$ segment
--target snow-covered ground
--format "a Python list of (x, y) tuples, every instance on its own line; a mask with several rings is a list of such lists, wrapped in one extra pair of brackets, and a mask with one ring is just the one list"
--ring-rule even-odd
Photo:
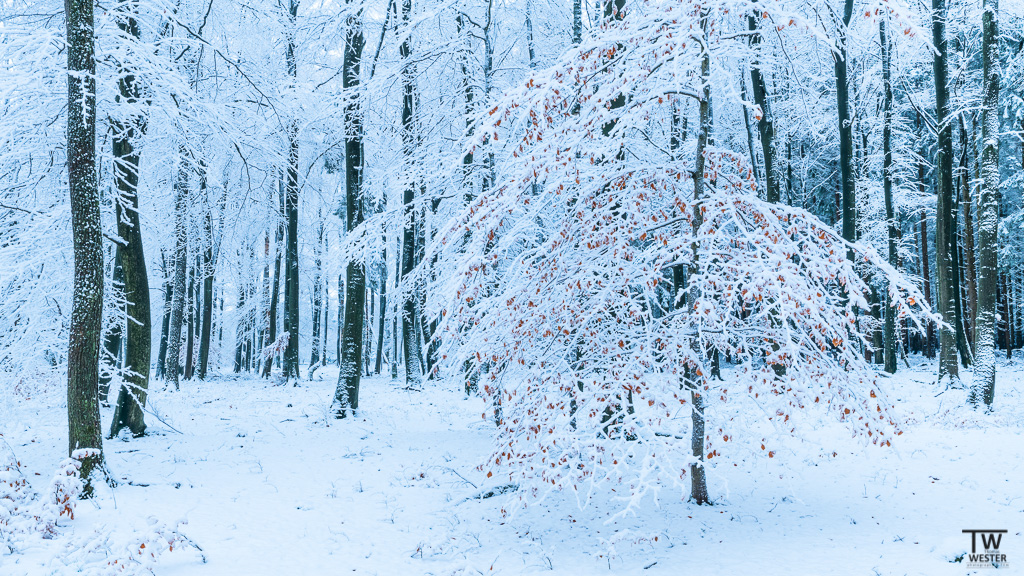
[[(203, 551), (183, 542), (155, 563), (157, 576), (199, 575), (482, 574), (590, 574), (929, 575), (970, 573), (956, 558), (969, 551), (971, 538), (962, 529), (1008, 529), (999, 550), (1007, 555), (1008, 567), (995, 573), (1024, 573), (1024, 371), (1013, 365), (1000, 365), (995, 414), (985, 415), (963, 408), (964, 391), (936, 389), (931, 365), (919, 363), (887, 382), (907, 425), (893, 448), (862, 447), (830, 438), (841, 428), (822, 430), (829, 438), (792, 441), (772, 460), (742, 450), (716, 458), (708, 476), (714, 507), (688, 505), (679, 489), (661, 491), (657, 504), (622, 516), (623, 503), (603, 494), (581, 509), (575, 500), (553, 498), (522, 508), (502, 496), (474, 498), (497, 485), (475, 467), (490, 454), (493, 426), (480, 399), (463, 397), (457, 383), (409, 390), (387, 378), (364, 379), (358, 419), (335, 421), (327, 414), (337, 373), (326, 369), (298, 387), (275, 386), (261, 379), (222, 376), (207, 382), (185, 382), (180, 392), (155, 391), (150, 404), (165, 422), (148, 415), (150, 435), (140, 439), (107, 441), (107, 463), (120, 485), (79, 506), (74, 520), (62, 519), (56, 538), (26, 538), (14, 554), (0, 555), (0, 575), (9, 576), (104, 572), (104, 556), (145, 526), (149, 517), (177, 529)], [(66, 455), (66, 415), (59, 386), (0, 383), (0, 431), (35, 488), (41, 491)], [(835, 456), (821, 454), (841, 445)]]

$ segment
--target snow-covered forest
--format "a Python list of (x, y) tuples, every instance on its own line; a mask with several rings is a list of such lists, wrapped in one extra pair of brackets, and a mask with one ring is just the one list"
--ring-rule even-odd
[(333, 574), (961, 574), (1023, 563), (1024, 488), (1024, 2), (1018, 0), (176, 0), (6, 0), (0, 11), (0, 575)]

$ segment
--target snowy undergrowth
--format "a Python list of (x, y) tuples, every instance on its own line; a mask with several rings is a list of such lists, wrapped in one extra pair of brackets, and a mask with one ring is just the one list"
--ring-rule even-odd
[[(1020, 488), (1024, 458), (1024, 373), (1001, 365), (994, 415), (964, 409), (966, 391), (937, 389), (931, 365), (917, 364), (885, 382), (907, 426), (891, 448), (864, 447), (835, 421), (799, 438), (772, 437), (767, 419), (745, 431), (753, 442), (731, 445), (712, 461), (708, 479), (714, 506), (700, 508), (686, 503), (679, 489), (664, 489), (645, 505), (629, 510), (611, 486), (582, 509), (574, 498), (553, 495), (541, 502), (520, 502), (513, 496), (477, 497), (503, 485), (476, 468), (492, 449), (494, 427), (479, 399), (462, 397), (457, 383), (406, 391), (401, 383), (376, 378), (364, 381), (359, 417), (343, 422), (328, 417), (336, 372), (324, 371), (298, 388), (275, 386), (258, 379), (221, 376), (207, 383), (185, 382), (181, 392), (157, 391), (152, 406), (179, 433), (152, 418), (147, 438), (106, 442), (106, 457), (119, 486), (77, 506), (74, 519), (58, 518), (56, 538), (23, 538), (15, 551), (0, 555), (0, 575), (116, 573), (109, 561), (144, 549), (175, 551), (125, 564), (135, 571), (152, 570), (157, 576), (258, 574), (680, 574), (967, 574), (953, 559), (970, 548), (964, 528), (1009, 528), (1003, 547), (1010, 555), (1023, 550), (1024, 496)], [(38, 390), (29, 397), (4, 393), (0, 406), (0, 431), (21, 460), (20, 471), (40, 495), (65, 458), (65, 415), (59, 392)], [(720, 418), (758, 408), (736, 396), (718, 407)], [(766, 435), (772, 439), (775, 455), (768, 459), (757, 444)]]
[(48, 573), (68, 572), (93, 576), (149, 576), (162, 554), (184, 546), (197, 547), (175, 527), (169, 527), (151, 516), (144, 524), (120, 522), (118, 526), (101, 524), (82, 534), (74, 533), (72, 522), (83, 503), (96, 504), (111, 495), (101, 488), (88, 503), (80, 499), (84, 485), (79, 471), (83, 460), (97, 453), (92, 449), (80, 449), (62, 461), (44, 491), (37, 492), (22, 470), (22, 466), (11, 447), (0, 433), (0, 557), (16, 572), (21, 556), (37, 554), (48, 560), (44, 571)]

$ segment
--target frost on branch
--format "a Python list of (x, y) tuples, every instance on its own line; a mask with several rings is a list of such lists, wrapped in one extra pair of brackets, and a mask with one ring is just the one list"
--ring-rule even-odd
[[(867, 247), (849, 243), (807, 211), (760, 200), (746, 159), (724, 148), (704, 149), (704, 197), (695, 199), (692, 142), (669, 151), (667, 129), (675, 106), (702, 93), (699, 66), (706, 46), (712, 57), (745, 49), (745, 43), (725, 40), (715, 24), (724, 5), (648, 2), (635, 4), (622, 21), (607, 26), (552, 68), (538, 73), (488, 114), (473, 146), (498, 148), (508, 141), (496, 188), (472, 202), (433, 246), (455, 273), (442, 277), (434, 293), (448, 295), (441, 304), (449, 371), (480, 374), (482, 394), (501, 408), (497, 446), (485, 468), (543, 496), (548, 490), (570, 489), (585, 499), (594, 487), (608, 482), (626, 486), (632, 503), (662, 486), (682, 484), (694, 459), (690, 445), (690, 392), (724, 402), (732, 394), (748, 394), (779, 433), (795, 433), (798, 410), (830, 413), (871, 444), (887, 445), (900, 428), (862, 350), (870, 334), (856, 311), (867, 309), (865, 269), (887, 277), (897, 313), (917, 323), (927, 312), (915, 287)], [(733, 437), (726, 422), (711, 426), (716, 414), (708, 412), (706, 430), (722, 430), (704, 438), (706, 459), (714, 459)], [(711, 378), (715, 351), (737, 365), (720, 379)], [(707, 36), (700, 25), (702, 11), (712, 21)], [(628, 94), (623, 105), (613, 105), (620, 94)]]

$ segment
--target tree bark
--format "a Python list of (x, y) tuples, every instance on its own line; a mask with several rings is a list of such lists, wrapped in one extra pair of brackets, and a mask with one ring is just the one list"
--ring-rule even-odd
[(381, 266), (380, 283), (379, 307), (377, 333), (376, 353), (374, 370), (374, 374), (379, 375), (382, 369), (385, 330), (386, 324), (385, 322), (387, 310), (387, 255), (386, 248), (383, 255), (383, 265)]
[(186, 215), (189, 183), (187, 163), (187, 154), (183, 146), (179, 146), (177, 178), (174, 185), (175, 203), (175, 246), (172, 261), (174, 269), (171, 312), (169, 321), (167, 358), (166, 363), (167, 381), (173, 384), (175, 389), (179, 389), (179, 369), (182, 326), (186, 295), (185, 279), (186, 275), (187, 241)]
[(938, 150), (936, 156), (936, 178), (937, 198), (935, 241), (937, 284), (937, 310), (941, 313), (945, 326), (939, 328), (939, 381), (949, 379), (951, 385), (959, 386), (955, 326), (957, 322), (955, 306), (955, 279), (953, 275), (952, 256), (954, 230), (953, 226), (955, 206), (953, 198), (952, 165), (953, 147), (951, 129), (949, 121), (950, 113), (948, 83), (947, 46), (945, 28), (947, 13), (945, 0), (932, 0), (932, 42), (936, 50), (933, 61), (936, 109), (936, 123), (938, 127)]
[[(280, 211), (278, 220), (278, 224), (275, 234), (275, 245), (274, 276), (272, 282), (267, 331), (267, 340), (269, 344), (273, 344), (277, 341), (278, 303), (280, 296), (280, 288), (282, 281), (282, 256), (285, 233), (283, 216), (284, 198), (283, 189), (279, 186)], [(270, 376), (276, 352), (267, 355), (262, 368), (262, 377), (266, 378)]]
[(194, 260), (188, 271), (188, 298), (185, 309), (188, 316), (186, 324), (186, 336), (185, 355), (183, 373), (184, 380), (191, 380), (193, 376), (194, 366), (194, 351), (196, 308), (198, 304), (196, 301), (196, 268)]
[[(324, 235), (324, 225), (322, 221), (318, 228), (317, 244), (314, 248), (314, 269), (312, 303), (312, 330), (311, 347), (309, 368), (310, 372), (308, 377), (312, 378), (313, 372), (321, 361), (321, 327), (323, 301), (322, 250)], [(326, 318), (322, 319), (326, 322)]]
[[(99, 398), (102, 406), (108, 406), (110, 384), (115, 375), (121, 371), (121, 353), (123, 332), (122, 325), (124, 310), (114, 310), (115, 318), (108, 318), (109, 327), (103, 337), (103, 350), (101, 356), (101, 364), (105, 367), (99, 371)], [(124, 292), (124, 272), (122, 262), (123, 257), (121, 244), (116, 244), (111, 281), (112, 286), (116, 290), (119, 286)], [(118, 199), (114, 199), (116, 216), (120, 221), (121, 213)], [(112, 314), (108, 310), (108, 315)]]
[(764, 183), (766, 187), (766, 200), (771, 203), (778, 203), (780, 199), (780, 189), (779, 180), (775, 163), (774, 132), (774, 119), (772, 114), (766, 85), (760, 63), (757, 59), (757, 50), (761, 42), (761, 37), (754, 15), (748, 15), (747, 22), (749, 31), (753, 32), (751, 39), (751, 44), (755, 51), (755, 58), (751, 63), (750, 72), (754, 101), (761, 109), (761, 115), (758, 121), (758, 129), (761, 145), (764, 164)]
[[(699, 107), (699, 128), (694, 169), (694, 217), (692, 226), (695, 239), (702, 222), (700, 205), (705, 197), (705, 151), (714, 145), (713, 129), (714, 125), (712, 95), (710, 79), (710, 53), (705, 49), (702, 56), (701, 68), (702, 82), (702, 96)], [(704, 468), (705, 419), (702, 387), (688, 368), (684, 372), (684, 382), (691, 395), (691, 450), (696, 462), (690, 465), (691, 481), (691, 500), (698, 505), (709, 504), (709, 499), (706, 484), (706, 474)], [(692, 278), (698, 270), (697, 246), (695, 242), (692, 246), (693, 254), (690, 275)], [(708, 12), (701, 13), (701, 24), (706, 40), (708, 33)], [(678, 306), (686, 306), (690, 304), (677, 297)], [(691, 302), (695, 299), (691, 296), (688, 300)]]
[[(202, 312), (199, 354), (199, 366), (198, 377), (201, 381), (206, 379), (209, 367), (209, 360), (213, 323), (213, 307), (214, 299), (213, 292), (215, 268), (214, 263), (213, 244), (212, 209), (207, 205), (205, 210), (204, 231), (204, 248), (200, 273), (202, 280)], [(205, 165), (200, 178), (200, 188), (205, 204), (206, 192), (206, 170)]]
[[(417, 322), (419, 315), (416, 291), (411, 287), (407, 287), (403, 305), (402, 324), (407, 386), (418, 387), (422, 382), (423, 377), (421, 340), (417, 327)], [(415, 80), (411, 52), (411, 39), (407, 34), (399, 50), (402, 61), (403, 100), (402, 111), (402, 131), (404, 154), (407, 159), (411, 159), (415, 149), (414, 118)], [(401, 258), (401, 277), (404, 282), (408, 278), (415, 266), (416, 240), (415, 233), (417, 225), (415, 202), (415, 183), (409, 183), (404, 191), (403, 200), (405, 214)], [(409, 25), (412, 7), (412, 0), (402, 0), (402, 21), (405, 26)]]
[[(141, 230), (138, 189), (140, 158), (133, 141), (145, 134), (145, 119), (137, 118), (127, 123), (115, 122), (113, 144), (115, 185), (120, 197), (117, 206), (119, 236), (126, 241), (122, 256), (127, 321), (124, 381), (119, 393), (109, 437), (113, 437), (126, 426), (136, 438), (145, 434), (144, 408), (146, 404), (150, 371), (152, 336), (149, 284)], [(130, 105), (138, 102), (140, 91), (134, 74), (126, 74), (119, 82), (119, 99)], [(137, 39), (142, 37), (133, 7), (126, 10), (117, 24), (122, 31)], [(121, 202), (127, 202), (123, 211)]]
[(168, 341), (168, 335), (169, 323), (172, 301), (172, 294), (173, 282), (169, 274), (167, 262), (163, 249), (161, 255), (162, 267), (164, 275), (164, 303), (161, 333), (155, 376), (158, 380), (165, 378), (166, 360)]
[(972, 130), (970, 141), (962, 114), (960, 120), (960, 135), (962, 146), (960, 169), (960, 187), (963, 200), (962, 207), (964, 222), (963, 244), (962, 248), (963, 260), (963, 274), (965, 298), (964, 321), (968, 348), (973, 358), (974, 352), (974, 327), (976, 322), (977, 308), (977, 285), (974, 234), (974, 213), (970, 179), (970, 152), (973, 147), (971, 143), (976, 135), (976, 130)]
[(69, 333), (67, 402), (69, 431), (69, 455), (80, 449), (92, 449), (96, 452), (82, 459), (81, 476), (84, 482), (83, 497), (93, 495), (94, 472), (103, 470), (103, 444), (98, 401), (98, 376), (104, 284), (103, 239), (96, 165), (96, 95), (92, 0), (65, 0), (65, 15), (67, 42), (67, 95), (68, 99), (67, 146), (68, 175), (74, 255), (73, 300)]
[[(834, 55), (834, 66), (837, 101), (837, 111), (840, 146), (840, 163), (842, 206), (842, 235), (845, 240), (853, 243), (856, 239), (855, 176), (853, 162), (853, 130), (849, 107), (848, 60), (849, 27), (852, 20), (853, 0), (845, 0), (843, 18), (839, 27), (838, 54)], [(848, 251), (848, 258), (852, 259), (852, 251)]]
[[(981, 156), (982, 176), (981, 196), (978, 208), (978, 311), (975, 326), (976, 365), (974, 381), (968, 399), (975, 406), (980, 400), (990, 408), (994, 400), (995, 378), (995, 353), (996, 307), (998, 284), (998, 240), (1000, 175), (999, 170), (999, 101), (1000, 77), (998, 19), (999, 9), (998, 0), (983, 0), (982, 31), (982, 45), (984, 88), (982, 112), (982, 152)], [(1005, 309), (1008, 335), (1012, 333), (1012, 319), (1009, 313), (1009, 291), (1007, 291)], [(1008, 338), (1008, 358), (1012, 344)]]
[[(286, 277), (285, 302), (287, 326), (289, 337), (284, 356), (284, 369), (285, 377), (290, 380), (299, 380), (299, 291), (298, 232), (298, 206), (299, 198), (298, 175), (299, 149), (298, 134), (299, 130), (297, 120), (292, 120), (287, 128), (289, 149), (286, 184), (285, 210), (287, 221), (287, 242), (285, 258)], [(299, 4), (298, 0), (289, 0), (289, 36), (286, 51), (286, 62), (289, 75), (293, 84), (297, 81), (297, 66), (295, 37), (297, 12)]]
[[(365, 268), (363, 262), (349, 261), (347, 265), (344, 304), (344, 325), (338, 329), (342, 331), (339, 361), (339, 378), (332, 407), (336, 418), (344, 418), (358, 409), (364, 331), (366, 285)], [(363, 135), (362, 113), (358, 99), (350, 98), (346, 107), (345, 167), (346, 171), (346, 232), (351, 234), (363, 221), (364, 216), (362, 199)], [(362, 11), (348, 17), (347, 34), (343, 59), (343, 89), (355, 92), (360, 84), (360, 69), (364, 38), (362, 30)]]
[[(898, 267), (897, 240), (899, 235), (893, 202), (892, 119), (893, 96), (891, 82), (891, 46), (884, 19), (879, 21), (880, 40), (882, 53), (883, 97), (883, 192), (887, 223), (888, 261), (891, 266)], [(897, 369), (895, 322), (895, 312), (887, 285), (882, 304), (884, 308), (884, 326), (883, 331), (884, 355), (884, 370), (892, 375)]]

